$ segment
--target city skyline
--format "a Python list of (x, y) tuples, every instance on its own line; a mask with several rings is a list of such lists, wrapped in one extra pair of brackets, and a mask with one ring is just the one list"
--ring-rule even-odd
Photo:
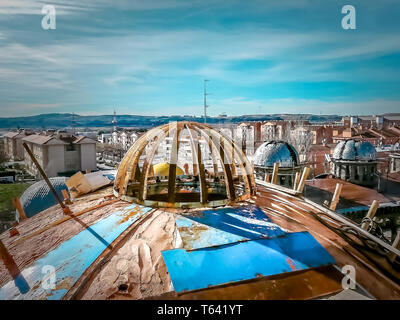
[(397, 17), (400, 12), (400, 4), (387, 0), (378, 3), (371, 1), (351, 1), (356, 10), (357, 26), (356, 30), (343, 30), (341, 25), (343, 1), (255, 1), (248, 3), (237, 1), (222, 3), (215, 1), (153, 1), (149, 3), (122, 1), (115, 3), (107, 1), (51, 1), (56, 9), (56, 30), (42, 30), (42, 1), (20, 0), (0, 2), (0, 108), (3, 117), (12, 117), (51, 113), (74, 113), (84, 115), (111, 114), (115, 108), (118, 114), (165, 116), (170, 115), (203, 115), (203, 79), (209, 79), (208, 114), (212, 117), (224, 112), (230, 115), (296, 113), (355, 115), (392, 113), (399, 111), (400, 95), (397, 89), (400, 83), (400, 28)]

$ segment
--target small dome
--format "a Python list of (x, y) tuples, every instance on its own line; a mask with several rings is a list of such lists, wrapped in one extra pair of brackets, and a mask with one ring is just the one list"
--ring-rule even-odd
[[(169, 176), (169, 167), (170, 167), (169, 163), (160, 163), (153, 166), (154, 176)], [(177, 176), (182, 175), (184, 175), (184, 171), (179, 167), (177, 165), (176, 170), (176, 174)]]
[[(24, 193), (21, 195), (20, 200), (22, 206), (25, 212), (27, 217), (29, 218), (46, 209), (58, 203), (45, 181), (42, 180), (35, 183), (26, 189)], [(68, 179), (64, 177), (54, 177), (49, 179), (55, 189), (62, 199), (62, 190), (64, 189), (69, 190), (64, 182)]]
[(357, 141), (352, 139), (350, 140), (345, 140), (338, 143), (334, 150), (332, 157), (336, 160), (362, 160), (366, 161), (371, 160), (376, 160), (377, 153), (375, 147), (369, 142)]
[(254, 165), (262, 167), (272, 167), (277, 161), (281, 167), (291, 167), (299, 165), (299, 157), (297, 152), (295, 148), (291, 145), (283, 141), (269, 141), (271, 142), (266, 142), (259, 146), (254, 156)]

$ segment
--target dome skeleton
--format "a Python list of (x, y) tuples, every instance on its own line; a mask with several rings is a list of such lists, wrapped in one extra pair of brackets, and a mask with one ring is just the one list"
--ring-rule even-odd
[[(192, 158), (193, 176), (199, 175), (200, 185), (200, 196), (199, 201), (187, 201), (193, 206), (205, 205), (209, 203), (220, 205), (249, 198), (254, 193), (255, 185), (251, 164), (237, 145), (229, 138), (213, 129), (207, 125), (193, 122), (179, 122), (172, 124), (167, 124), (150, 130), (140, 137), (127, 153), (121, 162), (114, 186), (114, 193), (123, 198), (140, 203), (151, 204), (148, 195), (148, 180), (150, 169), (159, 146), (168, 136), (172, 138), (168, 182), (168, 193), (167, 198), (152, 204), (162, 206), (178, 206), (186, 201), (177, 201), (176, 182), (176, 169), (179, 158), (179, 148), (183, 131), (187, 129)], [(208, 194), (208, 184), (206, 174), (204, 158), (205, 152), (201, 150), (200, 137), (204, 139), (212, 157), (214, 173), (217, 177), (218, 171), (217, 160), (220, 164), (226, 184), (218, 184), (226, 189), (226, 199), (220, 199), (223, 195), (217, 192)], [(242, 193), (236, 188), (235, 181), (242, 179), (244, 187)], [(130, 197), (128, 187), (137, 187), (137, 197)], [(140, 159), (144, 160), (141, 171), (139, 165)], [(146, 148), (146, 155), (143, 159), (142, 154)], [(240, 174), (237, 173), (240, 167)], [(215, 191), (211, 187), (211, 192)]]

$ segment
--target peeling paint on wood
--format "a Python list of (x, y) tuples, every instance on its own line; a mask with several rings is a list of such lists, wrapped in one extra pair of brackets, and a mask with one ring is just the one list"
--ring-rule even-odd
[[(21, 293), (13, 281), (7, 282), (0, 290), (0, 300), (7, 299), (40, 299), (57, 300), (62, 298), (65, 294), (79, 278), (82, 274), (101, 253), (127, 228), (141, 217), (148, 213), (152, 209), (135, 204), (131, 205), (120, 211), (112, 213), (107, 217), (92, 225), (87, 227), (77, 235), (64, 242), (55, 249), (36, 261), (21, 272), (25, 279), (32, 289), (25, 294)], [(55, 278), (55, 285), (53, 289), (44, 289), (42, 282), (46, 275), (49, 279), (49, 276), (43, 268), (46, 266), (51, 266), (55, 268), (54, 276)]]

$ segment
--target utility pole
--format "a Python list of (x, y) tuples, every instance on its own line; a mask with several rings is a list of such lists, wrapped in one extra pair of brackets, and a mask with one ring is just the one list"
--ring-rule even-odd
[(210, 80), (204, 79), (204, 123), (206, 123), (206, 120), (207, 114), (206, 110), (209, 106), (207, 104), (206, 96), (210, 94), (207, 94), (206, 87), (206, 82)]
[(73, 111), (71, 118), (71, 129), (72, 133), (75, 133), (75, 124), (76, 126), (75, 115)]

